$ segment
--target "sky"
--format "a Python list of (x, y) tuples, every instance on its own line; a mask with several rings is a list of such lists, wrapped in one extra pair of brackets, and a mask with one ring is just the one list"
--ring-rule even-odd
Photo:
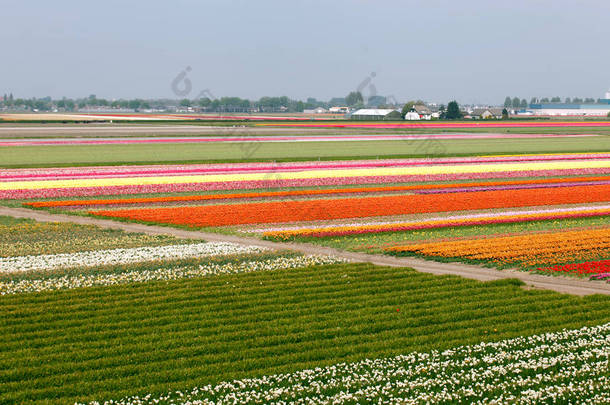
[(284, 95), (294, 99), (342, 97), (359, 88), (365, 97), (377, 94), (392, 97), (399, 102), (419, 98), (433, 103), (455, 99), (463, 103), (499, 104), (507, 96), (525, 98), (550, 96), (602, 97), (610, 87), (610, 0), (513, 0), (506, 2), (486, 0), (376, 0), (190, 1), (184, 0), (162, 1), (16, 1), (0, 0), (0, 35), (1, 40), (0, 94), (12, 92), (17, 97), (84, 97), (92, 94), (105, 98), (194, 98), (201, 94), (217, 97), (234, 96), (251, 99)]

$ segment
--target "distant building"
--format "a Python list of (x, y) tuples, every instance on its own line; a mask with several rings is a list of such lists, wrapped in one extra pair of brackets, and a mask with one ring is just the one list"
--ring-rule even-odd
[(421, 119), (420, 116), (415, 109), (416, 108), (412, 108), (409, 112), (406, 113), (404, 119), (407, 120), (419, 120)]
[[(412, 111), (416, 112), (419, 116), (419, 119), (426, 120), (431, 120), (433, 112), (430, 108), (424, 105), (415, 105), (412, 110)], [(406, 117), (405, 115), (405, 119), (407, 119)]]
[(354, 120), (388, 120), (401, 119), (400, 112), (394, 109), (361, 109), (356, 111), (351, 114), (350, 118)]
[(478, 119), (502, 119), (502, 108), (474, 108), (473, 112), (470, 114), (473, 118)]
[(328, 112), (329, 111), (321, 107), (318, 107), (314, 109), (304, 109), (303, 112), (305, 114), (323, 114)]
[(335, 107), (330, 107), (328, 111), (329, 113), (342, 114), (348, 113), (350, 110), (350, 108), (346, 106), (333, 106)]
[(598, 100), (598, 103), (583, 104), (553, 103), (544, 103), (530, 104), (528, 108), (520, 112), (519, 114), (541, 116), (581, 116), (604, 117), (610, 113), (610, 91), (605, 93), (605, 98)]

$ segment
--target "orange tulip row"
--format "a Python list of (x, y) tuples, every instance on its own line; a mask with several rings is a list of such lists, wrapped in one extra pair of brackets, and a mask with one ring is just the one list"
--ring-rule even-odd
[(524, 267), (588, 260), (610, 255), (610, 227), (601, 229), (566, 231), (533, 234), (483, 239), (472, 239), (442, 242), (431, 242), (390, 247), (385, 250), (396, 254), (406, 253), (445, 258), (462, 258), (468, 261), (481, 261), (503, 266), (510, 265), (520, 265)]
[(381, 216), (498, 208), (601, 202), (609, 201), (610, 185), (591, 185), (566, 187), (558, 189), (534, 189), (500, 190), (473, 192), (461, 192), (446, 194), (409, 195), (307, 200), (299, 201), (282, 201), (201, 206), (89, 211), (94, 215), (143, 221), (194, 226), (227, 226), (244, 224), (273, 223)]

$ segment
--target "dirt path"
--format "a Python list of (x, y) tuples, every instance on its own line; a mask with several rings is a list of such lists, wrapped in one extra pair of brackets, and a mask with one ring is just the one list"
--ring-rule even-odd
[(209, 241), (231, 242), (257, 246), (278, 250), (286, 249), (308, 254), (331, 255), (357, 262), (368, 262), (378, 265), (401, 267), (410, 267), (419, 271), (439, 275), (457, 275), (481, 281), (488, 281), (509, 278), (516, 278), (522, 280), (531, 288), (547, 289), (577, 295), (604, 294), (610, 294), (610, 284), (601, 282), (594, 282), (561, 277), (553, 277), (508, 270), (501, 271), (478, 266), (455, 263), (442, 263), (413, 258), (405, 258), (345, 251), (309, 244), (283, 243), (260, 240), (256, 238), (188, 230), (159, 226), (153, 226), (134, 223), (119, 222), (110, 220), (59, 214), (53, 214), (43, 211), (32, 210), (21, 208), (0, 207), (0, 214), (20, 218), (28, 218), (43, 222), (69, 222), (87, 225), (95, 225), (105, 228), (118, 229), (130, 232), (138, 232), (154, 235), (162, 234), (191, 239), (203, 239)]

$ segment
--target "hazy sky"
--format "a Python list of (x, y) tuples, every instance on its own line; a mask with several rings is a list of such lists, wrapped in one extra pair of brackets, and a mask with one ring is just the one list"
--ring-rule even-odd
[(375, 73), (372, 83), (378, 94), (392, 95), (399, 101), (417, 98), (443, 102), (455, 98), (461, 102), (500, 103), (507, 94), (521, 97), (542, 96), (601, 97), (610, 86), (610, 0), (515, 0), (499, 2), (494, 0), (333, 1), (156, 1), (0, 1), (0, 32), (1, 36), (0, 93), (11, 92), (20, 97), (79, 97), (91, 94), (107, 98), (180, 98), (172, 92), (171, 81), (188, 66), (192, 90), (186, 97), (193, 97), (208, 88), (214, 96), (235, 96), (257, 98), (267, 95), (325, 99), (355, 90), (371, 73)]

